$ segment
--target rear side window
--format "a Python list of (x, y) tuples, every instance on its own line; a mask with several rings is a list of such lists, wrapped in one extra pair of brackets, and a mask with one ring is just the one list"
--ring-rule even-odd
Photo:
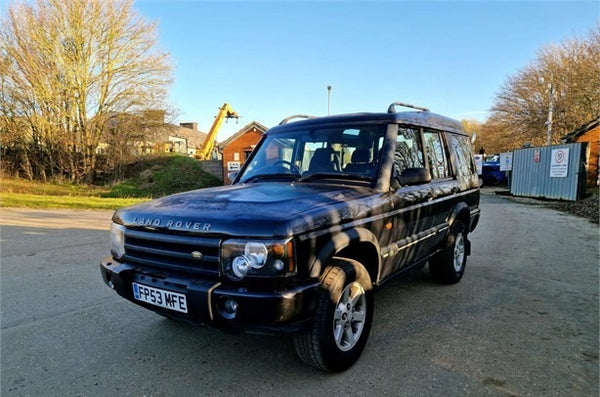
[(448, 134), (449, 144), (452, 148), (456, 156), (457, 164), (457, 173), (461, 176), (468, 177), (476, 173), (476, 171), (472, 153), (470, 140), (468, 136), (453, 134)]
[(436, 131), (426, 130), (423, 135), (426, 148), (426, 155), (431, 175), (433, 179), (440, 179), (447, 178), (451, 176), (445, 149), (441, 134)]

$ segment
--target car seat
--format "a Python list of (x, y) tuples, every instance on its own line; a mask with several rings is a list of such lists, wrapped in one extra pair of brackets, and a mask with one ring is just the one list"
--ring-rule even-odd
[(316, 149), (314, 154), (310, 162), (308, 170), (309, 173), (319, 173), (336, 172), (340, 170), (338, 158), (337, 153), (330, 147), (325, 148), (320, 148)]
[(373, 166), (370, 162), (370, 151), (367, 149), (356, 149), (352, 154), (351, 159), (351, 163), (347, 164), (344, 169), (345, 173), (346, 172), (361, 174), (366, 173), (373, 170)]

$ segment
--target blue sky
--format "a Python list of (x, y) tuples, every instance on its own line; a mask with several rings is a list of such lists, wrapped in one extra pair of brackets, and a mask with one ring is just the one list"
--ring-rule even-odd
[(429, 107), (432, 111), (456, 118), (475, 118), (483, 121), (505, 79), (535, 59), (537, 51), (543, 46), (577, 36), (583, 38), (600, 20), (600, 1), (568, 2), (470, 1), (466, 2), (340, 1), (325, 2), (257, 1), (232, 2), (135, 0), (134, 6), (142, 16), (157, 21), (160, 46), (171, 55), (175, 68), (169, 101), (180, 111), (174, 122), (196, 121), (202, 131), (208, 131), (219, 107), (226, 101), (243, 117), (237, 126), (234, 121), (222, 126), (218, 139), (223, 140), (254, 119), (270, 128), (286, 116), (297, 113), (323, 115), (327, 113), (327, 85), (331, 85), (331, 114), (365, 111), (384, 112), (392, 101), (402, 101)]
[(227, 102), (243, 117), (238, 125), (232, 122), (223, 125), (218, 139), (223, 140), (254, 119), (270, 128), (288, 115), (297, 113), (323, 115), (327, 113), (327, 85), (331, 85), (331, 114), (364, 111), (385, 111), (390, 102), (401, 101), (429, 107), (432, 111), (459, 119), (474, 118), (483, 121), (505, 79), (535, 59), (537, 51), (543, 46), (576, 36), (583, 37), (599, 22), (600, 2), (405, 2), (399, 1), (369, 2), (335, 1), (331, 2), (249, 1), (242, 2), (170, 1), (138, 0), (134, 5), (143, 16), (159, 21), (159, 37), (162, 48), (170, 53), (176, 66), (170, 101), (180, 111), (175, 121), (197, 121), (201, 130), (208, 131), (220, 104)]

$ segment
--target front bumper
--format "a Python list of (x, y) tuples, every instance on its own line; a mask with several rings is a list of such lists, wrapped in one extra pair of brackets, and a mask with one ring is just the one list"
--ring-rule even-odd
[[(170, 275), (162, 273), (154, 273), (146, 269), (115, 261), (111, 256), (100, 262), (100, 269), (104, 282), (121, 296), (134, 303), (169, 317), (198, 325), (205, 325), (231, 331), (243, 331), (267, 333), (293, 333), (302, 330), (311, 320), (315, 309), (316, 295), (319, 288), (319, 282), (299, 286), (281, 291), (252, 290), (245, 288), (226, 286), (215, 280), (208, 280), (192, 276)], [(185, 294), (187, 301), (188, 313), (182, 313), (155, 306), (135, 299), (132, 286), (133, 282), (160, 289)], [(236, 301), (237, 309), (234, 316), (223, 308), (227, 299)]]

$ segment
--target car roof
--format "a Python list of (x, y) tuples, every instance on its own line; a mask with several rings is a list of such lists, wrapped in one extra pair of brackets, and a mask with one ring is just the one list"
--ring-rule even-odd
[(368, 123), (397, 124), (404, 124), (436, 129), (462, 134), (466, 134), (462, 125), (459, 121), (434, 113), (427, 111), (409, 111), (407, 112), (379, 113), (357, 113), (308, 118), (298, 121), (288, 122), (272, 128), (268, 132), (268, 134), (278, 133), (299, 128), (326, 127), (341, 124)]

